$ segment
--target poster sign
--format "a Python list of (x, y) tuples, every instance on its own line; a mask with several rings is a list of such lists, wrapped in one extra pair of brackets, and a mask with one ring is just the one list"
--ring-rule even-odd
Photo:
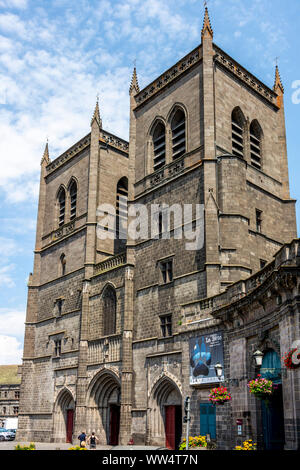
[(190, 374), (190, 385), (216, 383), (224, 381), (224, 373), (219, 379), (216, 374), (214, 365), (218, 363), (222, 365), (224, 372), (223, 345), (223, 337), (222, 332), (216, 332), (218, 333), (209, 334), (190, 339), (189, 346)]

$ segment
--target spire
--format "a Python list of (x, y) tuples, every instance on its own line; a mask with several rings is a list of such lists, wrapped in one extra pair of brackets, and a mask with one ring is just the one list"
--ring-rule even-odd
[(279, 90), (282, 94), (284, 93), (284, 89), (280, 75), (278, 66), (276, 63), (275, 74), (275, 80), (273, 89), (277, 94)]
[(42, 159), (41, 160), (41, 165), (45, 160), (46, 166), (49, 162), (50, 163), (49, 151), (48, 144), (48, 138), (45, 146), (45, 148)]
[(129, 94), (135, 94), (139, 93), (140, 89), (139, 88), (138, 80), (137, 76), (136, 67), (134, 67), (133, 73), (129, 90)]
[(97, 96), (96, 104), (92, 119), (91, 120), (91, 126), (93, 123), (95, 119), (98, 124), (101, 129), (102, 127), (102, 121), (100, 117), (99, 104), (99, 97)]
[(208, 10), (208, 9), (205, 1), (205, 12), (203, 26), (201, 34), (202, 40), (207, 36), (213, 39), (213, 30), (211, 26)]

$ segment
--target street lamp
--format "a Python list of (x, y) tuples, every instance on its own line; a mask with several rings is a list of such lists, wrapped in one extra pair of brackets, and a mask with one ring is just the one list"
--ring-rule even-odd
[(263, 355), (264, 354), (260, 351), (258, 350), (254, 352), (253, 356), (255, 360), (256, 364), (257, 367), (258, 365), (258, 367), (262, 365)]
[(214, 365), (216, 376), (220, 379), (222, 375), (223, 371), (223, 366), (219, 363), (218, 363)]

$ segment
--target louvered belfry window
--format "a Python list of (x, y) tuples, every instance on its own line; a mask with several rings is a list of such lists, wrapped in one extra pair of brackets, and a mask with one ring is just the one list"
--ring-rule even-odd
[(172, 120), (171, 126), (172, 132), (172, 149), (173, 159), (178, 158), (186, 152), (186, 130), (185, 115), (183, 111), (179, 109), (176, 112)]
[(257, 169), (261, 169), (261, 141), (262, 133), (259, 124), (255, 121), (254, 120), (251, 124), (250, 129), (250, 149), (251, 165), (257, 168)]
[(238, 156), (242, 158), (244, 158), (244, 120), (241, 112), (239, 109), (235, 109), (232, 114), (232, 154)]
[(61, 189), (58, 199), (59, 201), (59, 226), (61, 226), (64, 224), (65, 218), (65, 199), (66, 201), (65, 190), (63, 189)]
[(165, 165), (166, 150), (165, 127), (160, 121), (156, 126), (153, 135), (154, 158), (153, 168), (154, 170), (155, 171), (159, 169), (163, 166)]
[(70, 188), (70, 204), (71, 202), (70, 210), (70, 220), (73, 220), (76, 216), (77, 197), (77, 185), (75, 181), (73, 181)]

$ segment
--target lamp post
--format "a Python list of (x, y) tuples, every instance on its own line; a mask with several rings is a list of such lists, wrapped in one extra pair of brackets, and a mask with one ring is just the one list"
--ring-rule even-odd
[(189, 436), (190, 418), (190, 398), (188, 395), (185, 400), (184, 406), (185, 414), (184, 418), (184, 422), (187, 423), (186, 432), (186, 448), (188, 451), (189, 447)]

